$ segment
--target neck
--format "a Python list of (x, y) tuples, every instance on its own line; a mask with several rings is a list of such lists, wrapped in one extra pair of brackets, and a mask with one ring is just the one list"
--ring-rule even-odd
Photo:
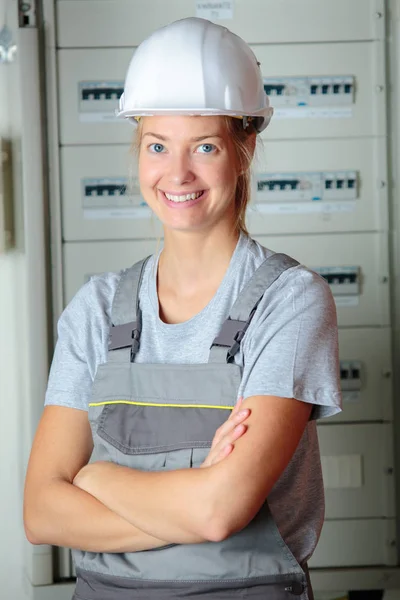
[(239, 238), (239, 232), (235, 231), (222, 230), (216, 227), (214, 230), (205, 232), (180, 232), (165, 230), (164, 247), (160, 256), (158, 272), (158, 284), (173, 290), (176, 295), (183, 296), (190, 296), (198, 290), (204, 288), (218, 286), (224, 276)]

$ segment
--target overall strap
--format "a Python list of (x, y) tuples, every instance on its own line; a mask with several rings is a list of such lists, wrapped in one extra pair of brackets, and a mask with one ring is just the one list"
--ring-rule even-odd
[(211, 345), (209, 357), (209, 362), (233, 362), (233, 358), (238, 351), (242, 340), (259, 303), (267, 289), (288, 269), (300, 264), (294, 259), (287, 255), (279, 253), (275, 253), (266, 259), (258, 268), (238, 296), (230, 312), (229, 316), (223, 324), (219, 333)]
[(131, 267), (125, 270), (121, 275), (120, 281), (113, 300), (111, 316), (112, 324), (109, 335), (109, 351), (131, 347), (131, 362), (139, 349), (141, 326), (141, 313), (139, 303), (139, 292), (145, 267), (150, 256), (136, 263)]

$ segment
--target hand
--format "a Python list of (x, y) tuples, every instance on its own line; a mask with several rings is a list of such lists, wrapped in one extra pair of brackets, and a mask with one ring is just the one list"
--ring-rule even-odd
[(105, 479), (110, 475), (109, 471), (118, 467), (118, 465), (105, 461), (98, 461), (96, 462), (88, 463), (75, 476), (72, 483), (77, 487), (95, 496), (96, 487), (103, 484)]
[(201, 468), (208, 467), (221, 461), (233, 451), (234, 447), (233, 443), (243, 435), (247, 429), (247, 426), (242, 423), (250, 414), (250, 409), (246, 409), (239, 411), (243, 398), (241, 397), (225, 423), (218, 428), (215, 434), (210, 451), (207, 457), (200, 467)]

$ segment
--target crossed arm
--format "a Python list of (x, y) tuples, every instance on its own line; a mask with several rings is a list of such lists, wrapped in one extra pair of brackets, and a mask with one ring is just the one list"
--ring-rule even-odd
[[(219, 541), (244, 528), (256, 514), (295, 451), (310, 415), (311, 406), (293, 399), (270, 396), (253, 396), (244, 401), (243, 406), (252, 409), (246, 421), (247, 433), (236, 441), (234, 451), (220, 462), (202, 469), (188, 469), (166, 472), (144, 472), (104, 462), (87, 464), (92, 449), (88, 441), (86, 449), (75, 462), (70, 459), (71, 447), (61, 452), (60, 463), (66, 465), (64, 471), (46, 481), (37, 473), (46, 471), (46, 460), (52, 462), (52, 452), (60, 453), (56, 430), (49, 436), (44, 422), (39, 428), (32, 451), (26, 482), (24, 513), (25, 527), (28, 539), (33, 543), (46, 543), (93, 551), (117, 552), (134, 551), (163, 546), (169, 543), (196, 543), (208, 540)], [(73, 409), (62, 409), (66, 420)]]

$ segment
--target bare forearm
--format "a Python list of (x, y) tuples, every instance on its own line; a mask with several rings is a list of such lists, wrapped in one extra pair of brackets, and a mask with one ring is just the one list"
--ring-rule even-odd
[(86, 492), (65, 481), (57, 480), (50, 484), (42, 493), (40, 499), (40, 507), (35, 508), (35, 516), (25, 521), (31, 525), (31, 537), (34, 544), (50, 544), (94, 552), (132, 552), (161, 547), (171, 543), (145, 533), (105, 506), (98, 500)]
[(111, 510), (150, 535), (176, 543), (200, 543), (211, 539), (208, 535), (208, 517), (212, 508), (211, 503), (212, 494), (208, 481), (207, 469), (185, 469), (166, 472), (146, 472), (99, 461), (84, 468), (78, 476), (77, 485), (90, 493)]

